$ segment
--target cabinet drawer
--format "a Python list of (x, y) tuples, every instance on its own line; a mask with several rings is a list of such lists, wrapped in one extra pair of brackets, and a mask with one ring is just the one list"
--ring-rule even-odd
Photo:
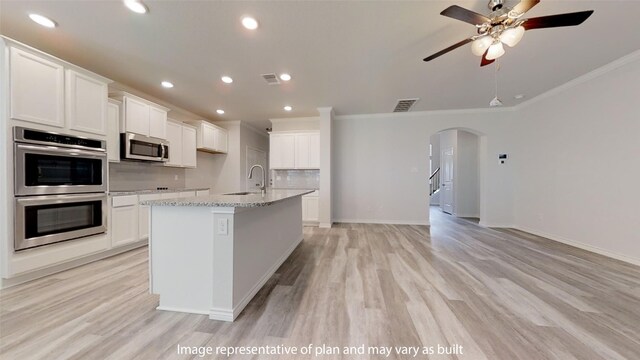
[(128, 195), (124, 196), (117, 196), (112, 198), (112, 207), (116, 208), (119, 207), (129, 206), (136, 205), (138, 202), (138, 195)]

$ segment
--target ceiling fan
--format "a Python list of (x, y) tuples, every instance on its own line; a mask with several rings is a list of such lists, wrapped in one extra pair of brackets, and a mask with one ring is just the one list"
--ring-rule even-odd
[(522, 18), (525, 13), (539, 3), (541, 0), (522, 0), (515, 6), (511, 8), (505, 6), (505, 0), (490, 0), (488, 6), (492, 12), (486, 16), (461, 7), (456, 5), (451, 6), (441, 12), (441, 15), (449, 17), (475, 25), (477, 29), (477, 34), (423, 59), (426, 61), (430, 61), (459, 47), (471, 42), (473, 55), (482, 56), (481, 67), (492, 63), (505, 53), (503, 43), (511, 47), (515, 46), (522, 38), (526, 30), (558, 27), (575, 26), (581, 24), (594, 12), (593, 10), (552, 15), (526, 19)]

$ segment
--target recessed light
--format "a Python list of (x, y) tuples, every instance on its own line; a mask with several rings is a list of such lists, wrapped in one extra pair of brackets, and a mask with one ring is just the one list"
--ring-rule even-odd
[(225, 113), (225, 111), (221, 109), (217, 109), (216, 112), (221, 115)]
[(40, 25), (44, 26), (48, 28), (52, 28), (56, 27), (56, 23), (52, 20), (44, 16), (37, 14), (29, 14), (30, 19)]
[(256, 19), (252, 17), (247, 16), (242, 18), (242, 25), (246, 28), (250, 30), (254, 30), (257, 29), (258, 25), (258, 23)]
[(284, 110), (287, 111), (291, 111), (292, 109), (292, 107), (290, 106), (284, 106)]
[(132, 11), (139, 14), (143, 14), (147, 13), (148, 9), (147, 8), (141, 1), (137, 0), (123, 0), (124, 4)]
[(280, 79), (284, 81), (287, 81), (291, 80), (291, 75), (286, 73), (284, 73), (280, 75)]
[(174, 86), (174, 84), (168, 81), (162, 81), (161, 85), (166, 88), (173, 88)]
[(518, 100), (525, 98), (524, 97), (526, 96), (523, 94), (518, 94), (513, 97)]
[(231, 77), (227, 76), (222, 76), (221, 79), (223, 82), (229, 84), (233, 82), (233, 79)]

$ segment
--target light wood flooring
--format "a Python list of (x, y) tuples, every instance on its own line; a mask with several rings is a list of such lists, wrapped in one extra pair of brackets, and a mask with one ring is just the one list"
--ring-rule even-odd
[[(299, 346), (326, 344), (330, 346), (462, 346), (463, 355), (418, 355), (418, 359), (640, 359), (640, 268), (518, 231), (486, 229), (471, 222), (446, 215), (433, 210), (431, 227), (382, 225), (339, 224), (332, 229), (305, 228), (305, 239), (234, 323), (211, 321), (206, 316), (156, 311), (157, 297), (148, 293), (147, 249), (143, 248), (21, 285), (0, 292), (0, 359), (149, 359), (200, 358), (196, 356), (178, 356), (175, 346), (225, 346), (272, 345)], [(385, 358), (381, 356), (327, 356), (316, 359), (350, 359)], [(313, 356), (276, 357), (238, 356), (232, 358), (306, 359)], [(412, 358), (392, 353), (387, 359)]]

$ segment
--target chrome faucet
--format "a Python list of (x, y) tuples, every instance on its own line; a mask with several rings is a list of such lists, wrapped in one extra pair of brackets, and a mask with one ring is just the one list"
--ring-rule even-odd
[(266, 174), (264, 168), (260, 165), (258, 164), (251, 166), (248, 177), (250, 180), (252, 177), (253, 172), (254, 168), (258, 167), (259, 168), (262, 170), (262, 178), (260, 186), (260, 188), (262, 196), (264, 196), (266, 192), (266, 186), (265, 188), (266, 178)]

